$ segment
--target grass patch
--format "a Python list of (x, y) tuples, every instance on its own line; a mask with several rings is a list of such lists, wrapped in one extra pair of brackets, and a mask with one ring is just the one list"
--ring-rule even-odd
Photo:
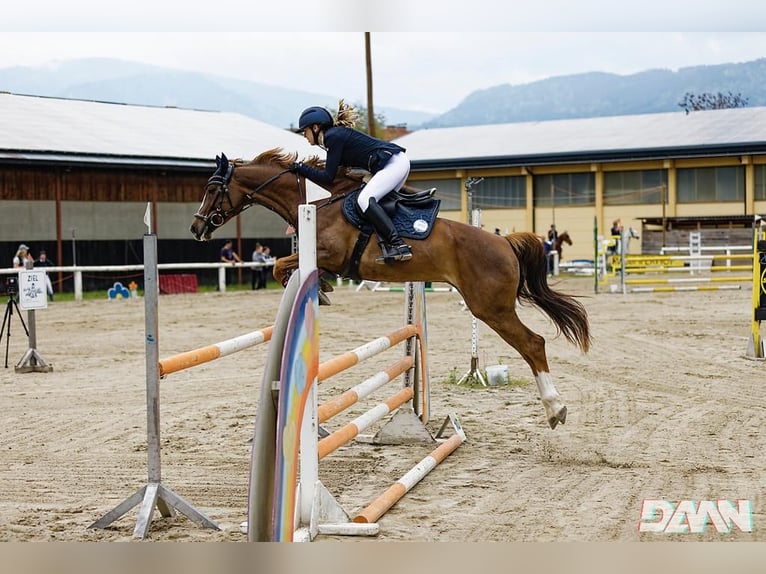
[[(509, 377), (508, 384), (499, 385), (495, 386), (483, 385), (479, 379), (472, 375), (462, 380), (467, 372), (459, 371), (457, 367), (453, 367), (450, 371), (446, 379), (442, 380), (442, 384), (459, 386), (471, 389), (504, 388), (516, 388), (526, 386), (531, 382), (525, 379), (520, 379)], [(486, 371), (480, 369), (480, 372), (483, 377), (485, 382), (489, 380)]]

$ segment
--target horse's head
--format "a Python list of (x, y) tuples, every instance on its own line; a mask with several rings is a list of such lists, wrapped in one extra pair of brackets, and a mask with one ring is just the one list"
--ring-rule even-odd
[(194, 216), (190, 231), (197, 240), (204, 241), (210, 239), (213, 232), (254, 203), (258, 203), (275, 212), (290, 223), (296, 223), (291, 204), (298, 204), (299, 186), (296, 175), (280, 181), (281, 176), (289, 173), (288, 167), (296, 158), (297, 154), (284, 154), (277, 150), (269, 150), (248, 163), (238, 160), (231, 162), (224, 153), (216, 157), (216, 170), (206, 184), (201, 204)]
[(207, 182), (200, 207), (194, 215), (194, 219), (190, 229), (195, 238), (200, 241), (208, 240), (215, 229), (221, 226), (232, 217), (234, 204), (232, 200), (228, 185), (231, 180), (234, 168), (224, 153), (216, 157), (216, 170)]
[(560, 245), (561, 244), (565, 243), (571, 246), (573, 243), (568, 231), (563, 231), (558, 237)]

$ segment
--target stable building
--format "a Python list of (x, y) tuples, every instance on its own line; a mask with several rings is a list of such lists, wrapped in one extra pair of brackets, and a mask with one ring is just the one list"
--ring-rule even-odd
[(323, 154), (299, 135), (235, 113), (120, 104), (0, 93), (0, 268), (10, 267), (19, 242), (29, 245), (34, 256), (43, 248), (57, 265), (124, 265), (142, 263), (142, 235), (147, 231), (143, 221), (147, 203), (151, 204), (161, 263), (196, 262), (216, 262), (224, 239), (231, 238), (243, 259), (249, 260), (255, 241), (270, 245), (275, 255), (290, 254), (291, 238), (285, 235), (286, 223), (264, 208), (254, 207), (221, 231), (212, 243), (195, 242), (188, 228), (200, 203), (206, 182), (215, 169), (215, 156), (223, 152), (230, 158), (250, 159), (275, 146), (304, 156)]

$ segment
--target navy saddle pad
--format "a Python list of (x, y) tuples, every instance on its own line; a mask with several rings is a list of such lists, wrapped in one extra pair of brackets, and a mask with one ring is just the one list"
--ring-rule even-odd
[[(391, 192), (381, 200), (380, 204), (390, 216), (395, 227), (402, 237), (414, 239), (426, 239), (430, 234), (439, 210), (440, 200), (432, 197), (422, 198), (417, 199), (401, 192)], [(356, 200), (361, 190), (357, 190), (349, 195), (343, 202), (342, 211), (344, 216), (349, 223), (360, 229), (371, 230), (372, 226), (358, 213)]]

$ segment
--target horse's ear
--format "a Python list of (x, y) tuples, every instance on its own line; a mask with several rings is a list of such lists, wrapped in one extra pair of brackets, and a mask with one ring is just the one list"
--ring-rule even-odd
[(226, 166), (228, 166), (229, 162), (228, 158), (227, 158), (223, 152), (221, 154), (221, 165)]

